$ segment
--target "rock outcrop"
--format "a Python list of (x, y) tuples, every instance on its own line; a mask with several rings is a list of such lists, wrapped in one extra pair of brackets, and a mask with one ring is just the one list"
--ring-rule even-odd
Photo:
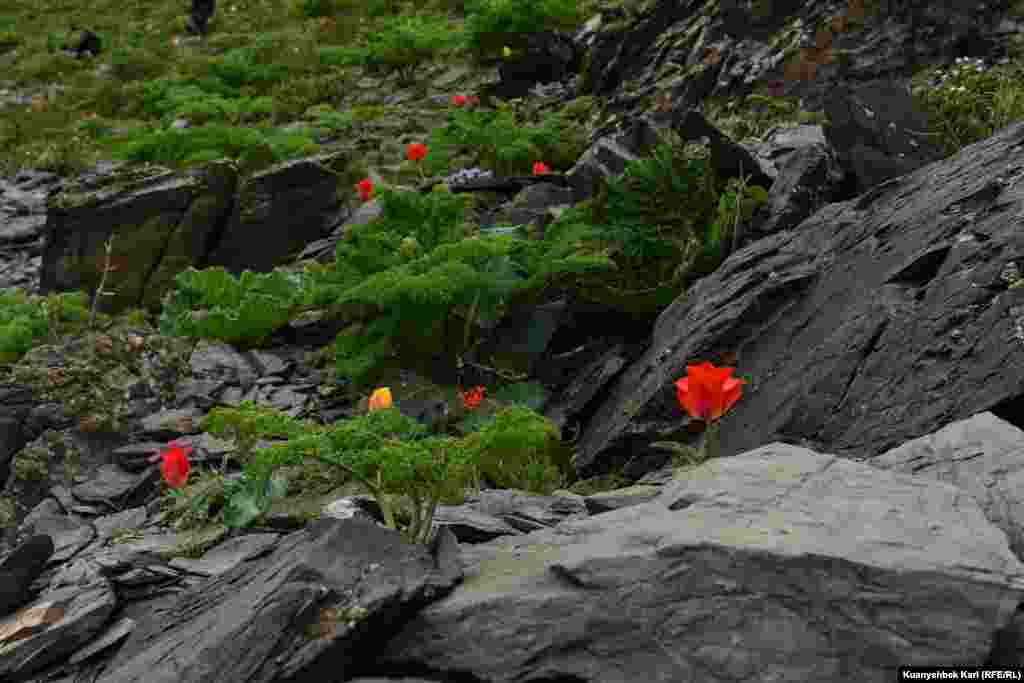
[[(607, 477), (621, 484), (608, 491), (560, 490), (544, 496), (509, 490), (472, 490), (463, 504), (438, 507), (433, 543), (414, 547), (383, 525), (377, 501), (349, 487), (290, 497), (246, 530), (166, 524), (180, 509), (161, 509), (155, 455), (172, 439), (191, 446), (194, 466), (219, 468), (226, 486), (239, 479), (238, 446), (200, 429), (211, 409), (248, 400), (327, 425), (361, 409), (323, 389), (332, 379), (313, 362), (314, 352), (337, 334), (338, 320), (294, 321), (258, 352), (205, 341), (183, 348), (146, 327), (110, 332), (114, 345), (141, 338), (134, 364), (95, 378), (124, 428), (102, 435), (82, 428), (79, 402), (46, 400), (16, 381), (0, 387), (0, 473), (11, 509), (1, 564), (0, 681), (331, 681), (437, 683), (444, 681), (890, 681), (897, 666), (1024, 665), (1024, 523), (1018, 481), (1024, 468), (1024, 280), (1016, 216), (1024, 211), (1020, 156), (1024, 123), (1016, 123), (948, 158), (933, 143), (909, 81), (912, 64), (964, 56), (1001, 57), (1016, 23), (992, 3), (917, 3), (860, 31), (862, 3), (791, 3), (769, 18), (730, 1), (708, 16), (686, 3), (658, 0), (634, 12), (608, 8), (574, 41), (589, 50), (584, 81), (615, 113), (565, 179), (532, 184), (481, 221), (483, 231), (524, 223), (537, 236), (558, 215), (673, 135), (711, 147), (711, 167), (722, 178), (745, 175), (768, 190), (768, 203), (743, 225), (728, 258), (648, 324), (563, 295), (516, 312), (491, 330), (485, 346), (551, 391), (542, 409), (574, 443), (573, 465), (585, 484)], [(349, 215), (337, 196), (331, 158), (293, 162), (241, 181), (231, 164), (183, 175), (152, 168), (83, 180), (52, 193), (43, 232), (38, 187), (27, 177), (6, 187), (0, 205), (0, 241), (23, 249), (45, 231), (41, 289), (53, 291), (94, 285), (107, 239), (115, 232), (115, 275), (113, 308), (152, 304), (187, 265), (268, 270), (295, 254), (327, 260), (346, 227), (380, 215), (374, 202)], [(674, 383), (691, 364), (727, 355), (745, 382), (742, 399), (721, 419), (720, 457), (693, 466), (679, 461), (701, 438), (678, 403)], [(828, 121), (779, 126), (759, 144), (731, 139), (698, 108), (710, 95), (747, 93), (768, 79), (828, 112)], [(393, 387), (400, 410), (428, 423), (444, 412), (445, 392), (409, 372)], [(61, 378), (96, 339), (87, 336), (31, 351), (24, 361)], [(527, 182), (497, 178), (469, 191), (515, 192)], [(559, 46), (552, 54), (565, 78), (575, 69), (575, 55)], [(474, 384), (493, 381), (483, 369), (467, 363)], [(841, 14), (828, 37), (810, 28)], [(650, 98), (664, 91), (667, 105), (651, 113)], [(429, 388), (405, 401), (406, 382)]]

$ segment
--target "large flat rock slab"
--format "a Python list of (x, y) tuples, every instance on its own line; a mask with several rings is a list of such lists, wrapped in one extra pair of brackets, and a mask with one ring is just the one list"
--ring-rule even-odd
[(742, 455), (714, 460), (681, 474), (653, 501), (524, 535), (463, 548), (467, 578), (449, 597), (423, 610), (389, 645), (385, 660), (395, 666), (426, 666), (440, 672), (467, 671), (485, 681), (584, 680), (590, 683), (772, 681), (892, 681), (899, 665), (982, 665), (997, 631), (1010, 620), (1024, 591), (1024, 567), (1010, 551), (1005, 533), (987, 521), (971, 495), (952, 485), (875, 468), (785, 444), (772, 444)]

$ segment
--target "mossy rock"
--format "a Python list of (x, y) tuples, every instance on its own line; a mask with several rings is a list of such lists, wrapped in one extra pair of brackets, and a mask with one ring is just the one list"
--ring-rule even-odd
[(611, 474), (602, 475), (581, 480), (569, 486), (567, 490), (573, 493), (583, 496), (587, 496), (604, 492), (613, 491), (631, 486), (635, 483), (619, 474), (609, 473)]
[(316, 119), (322, 116), (331, 114), (337, 111), (332, 105), (325, 103), (321, 103), (309, 107), (304, 113), (304, 117), (308, 119)]
[(0, 34), (0, 54), (8, 52), (16, 48), (22, 44), (22, 39), (15, 31), (2, 31)]
[(566, 117), (581, 123), (586, 121), (596, 110), (598, 105), (596, 98), (591, 95), (584, 95), (576, 98), (568, 103), (563, 107), (562, 112)]
[(393, 112), (395, 108), (387, 105), (363, 105), (354, 107), (351, 111), (354, 121), (363, 123), (377, 120)]

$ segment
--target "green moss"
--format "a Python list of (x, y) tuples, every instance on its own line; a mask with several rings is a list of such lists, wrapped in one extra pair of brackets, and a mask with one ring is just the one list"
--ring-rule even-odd
[[(75, 340), (66, 340), (57, 346), (40, 345), (25, 355), (12, 371), (12, 379), (32, 388), (39, 400), (60, 402), (66, 413), (74, 419), (90, 416), (98, 417), (101, 427), (118, 430), (128, 410), (127, 390), (136, 383), (144, 382), (163, 400), (173, 400), (175, 388), (187, 364), (191, 348), (185, 340), (151, 335), (144, 340), (149, 361), (144, 363), (138, 352), (133, 350), (127, 336), (130, 332), (124, 326), (115, 325), (102, 334), (88, 333)], [(60, 354), (64, 360), (59, 373), (54, 373), (49, 360), (52, 353)], [(109, 352), (106, 343), (98, 343), (100, 337), (109, 337)]]
[(361, 105), (352, 108), (351, 113), (355, 122), (360, 123), (370, 122), (384, 117), (392, 113), (396, 108), (386, 105)]
[(162, 559), (169, 560), (175, 557), (182, 557), (190, 559), (197, 559), (202, 557), (208, 550), (221, 543), (227, 536), (229, 528), (222, 524), (212, 524), (212, 525), (185, 533), (184, 538), (180, 543), (171, 549), (157, 552)]
[(625, 488), (634, 484), (634, 482), (616, 473), (612, 473), (580, 480), (568, 487), (568, 490), (573, 493), (584, 496)]
[(223, 172), (217, 175), (207, 186), (204, 192), (195, 198), (178, 224), (169, 230), (168, 240), (159, 262), (146, 282), (142, 297), (141, 304), (154, 313), (158, 313), (165, 294), (173, 288), (175, 277), (189, 267), (197, 265), (203, 254), (203, 249), (212, 231), (224, 217), (233, 204), (237, 177), (234, 166), (230, 164), (221, 164), (220, 168)]
[(8, 496), (0, 496), (0, 529), (8, 529), (13, 527), (16, 522), (16, 504), (14, 499)]
[(17, 453), (14, 457), (11, 469), (13, 476), (22, 482), (41, 481), (46, 479), (49, 475), (49, 453), (45, 448), (28, 446)]
[(579, 122), (584, 122), (593, 114), (597, 106), (597, 102), (594, 96), (580, 96), (569, 102), (563, 107), (562, 112), (566, 118)]

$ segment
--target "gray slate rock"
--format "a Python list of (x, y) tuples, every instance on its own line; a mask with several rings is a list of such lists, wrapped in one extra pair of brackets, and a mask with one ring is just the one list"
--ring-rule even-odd
[(98, 683), (196, 683), (214, 680), (224, 683), (269, 683), (273, 681), (343, 679), (359, 660), (365, 661), (383, 638), (424, 606), (445, 596), (462, 575), (454, 563), (455, 541), (437, 541), (432, 549), (406, 543), (398, 533), (360, 519), (339, 520), (327, 518), (282, 539), (272, 555), (237, 566), (184, 595), (171, 609), (154, 613), (140, 624)]
[(480, 679), (499, 683), (546, 678), (606, 683), (762, 680), (792, 680), (888, 682), (899, 665), (927, 662), (931, 665), (981, 665), (993, 644), (993, 629), (1008, 624), (1024, 591), (1024, 567), (1009, 549), (1005, 534), (987, 522), (971, 495), (952, 485), (886, 471), (777, 442), (738, 456), (711, 461), (680, 476), (655, 500), (532, 533), (464, 548), (466, 579), (449, 598), (425, 609), (388, 643), (382, 665), (471, 672)]

